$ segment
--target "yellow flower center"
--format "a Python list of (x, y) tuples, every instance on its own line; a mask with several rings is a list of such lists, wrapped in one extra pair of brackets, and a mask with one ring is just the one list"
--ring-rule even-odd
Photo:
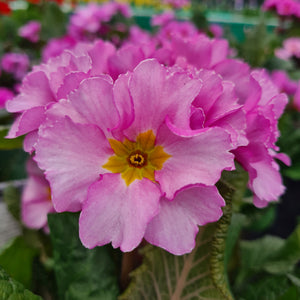
[(109, 140), (111, 147), (115, 154), (108, 159), (108, 160), (102, 167), (114, 173), (120, 173), (127, 185), (130, 185), (134, 180), (139, 179), (147, 178), (153, 181), (155, 181), (154, 171), (162, 169), (164, 162), (171, 157), (171, 156), (164, 151), (163, 147), (155, 144), (156, 137), (151, 129), (138, 135), (135, 142), (126, 139), (122, 142), (112, 139)]

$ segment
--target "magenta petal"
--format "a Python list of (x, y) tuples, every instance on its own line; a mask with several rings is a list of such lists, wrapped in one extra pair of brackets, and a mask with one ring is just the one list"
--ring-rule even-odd
[(45, 118), (45, 107), (34, 107), (22, 113), (14, 122), (6, 138), (14, 138), (23, 135), (27, 133), (38, 129), (38, 128), (44, 120)]
[(94, 125), (75, 124), (68, 118), (56, 121), (55, 126), (44, 127), (39, 130), (39, 139), (36, 145), (36, 159), (41, 169), (45, 170), (46, 177), (50, 184), (52, 192), (52, 200), (55, 208), (58, 212), (67, 211), (77, 211), (81, 209), (81, 204), (86, 198), (88, 187), (99, 178), (99, 174), (107, 172), (101, 166), (107, 161), (108, 157), (112, 155), (112, 151), (109, 144), (101, 130)]
[(133, 101), (134, 106), (135, 118), (132, 124), (128, 130), (128, 136), (133, 137), (142, 132), (152, 129), (156, 133), (157, 128), (163, 123), (167, 115), (174, 124), (181, 128), (189, 128), (190, 106), (192, 102), (199, 92), (202, 84), (200, 80), (196, 79), (191, 79), (186, 73), (174, 72), (169, 71), (154, 59), (142, 61), (135, 69), (129, 82), (129, 88)]
[(225, 202), (218, 192), (217, 188), (213, 186), (196, 185), (187, 187), (176, 193), (174, 200), (170, 201), (165, 198), (161, 199), (160, 204), (160, 213), (151, 220), (147, 227), (145, 238), (150, 243), (165, 249), (170, 252), (176, 255), (180, 255), (191, 252), (195, 245), (195, 240), (198, 230), (198, 225), (204, 225), (208, 223), (217, 221), (222, 215), (222, 211), (221, 207), (225, 205)]
[(91, 124), (97, 125), (105, 134), (117, 126), (119, 122), (119, 115), (116, 108), (115, 104), (114, 104), (112, 84), (107, 80), (103, 77), (95, 77), (87, 79), (82, 82), (77, 90), (70, 94), (69, 98), (72, 104), (81, 115)]
[(111, 242), (114, 248), (120, 247), (121, 250), (125, 252), (133, 250), (141, 241), (144, 235), (147, 224), (158, 212), (159, 207), (160, 191), (157, 185), (147, 179), (140, 180), (136, 180), (127, 187), (120, 174), (105, 174), (101, 179), (90, 187), (87, 200), (83, 206), (79, 222), (79, 233), (82, 243), (88, 248), (92, 248), (106, 244)]
[(162, 191), (166, 193), (166, 197), (171, 199), (176, 191), (186, 185), (200, 183), (208, 185), (214, 185), (219, 179), (223, 170), (226, 169), (230, 170), (234, 168), (233, 155), (229, 152), (232, 148), (231, 141), (229, 134), (221, 128), (210, 128), (193, 136), (189, 137), (179, 136), (175, 134), (164, 124), (158, 131), (157, 140), (157, 144), (164, 147), (164, 151), (172, 156), (164, 163), (162, 170), (156, 171), (155, 178), (161, 185)]

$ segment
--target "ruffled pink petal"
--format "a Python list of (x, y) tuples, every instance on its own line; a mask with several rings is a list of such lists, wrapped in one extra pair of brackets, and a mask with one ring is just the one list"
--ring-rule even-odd
[(130, 76), (129, 74), (121, 74), (115, 82), (113, 89), (114, 98), (117, 110), (118, 110), (120, 117), (120, 122), (118, 128), (119, 130), (123, 130), (129, 127), (132, 122), (133, 122), (134, 118), (134, 113), (133, 104), (131, 96), (129, 92), (128, 83)]
[(160, 213), (152, 219), (148, 225), (145, 235), (145, 239), (150, 243), (165, 249), (170, 252), (176, 255), (182, 255), (191, 252), (195, 245), (195, 239), (198, 232), (198, 225), (204, 225), (208, 223), (217, 221), (222, 215), (222, 211), (221, 207), (225, 205), (225, 202), (218, 192), (217, 188), (213, 186), (196, 185), (187, 187), (177, 192), (173, 201), (170, 201), (163, 197), (160, 202)]
[(116, 79), (120, 74), (124, 74), (129, 71), (131, 71), (137, 66), (139, 62), (146, 58), (140, 47), (139, 47), (132, 45), (126, 45), (118, 51), (117, 51), (115, 55), (111, 56), (108, 61), (109, 71), (109, 72), (113, 79)]
[(95, 44), (92, 49), (88, 51), (89, 56), (90, 56), (92, 61), (91, 76), (95, 76), (99, 75), (103, 73), (107, 73), (108, 71), (108, 59), (114, 54), (116, 50), (114, 45), (109, 42), (105, 42), (101, 40), (98, 40)]
[(52, 193), (52, 200), (55, 208), (58, 212), (67, 211), (77, 211), (81, 209), (81, 204), (86, 198), (88, 187), (99, 178), (99, 174), (108, 172), (100, 167), (107, 161), (108, 157), (112, 155), (112, 151), (108, 142), (103, 133), (100, 129), (93, 125), (77, 124), (74, 123), (68, 117), (56, 121), (55, 126), (44, 127), (39, 130), (39, 139), (36, 145), (36, 155), (35, 159), (38, 163), (40, 168), (44, 170), (51, 187)]
[(157, 185), (147, 179), (140, 180), (136, 180), (127, 187), (120, 174), (105, 174), (101, 179), (90, 187), (87, 200), (83, 206), (79, 222), (79, 232), (80, 238), (85, 247), (92, 248), (106, 244), (111, 242), (114, 248), (120, 247), (123, 252), (131, 251), (140, 243), (144, 235), (147, 224), (158, 212), (159, 207), (160, 191)]
[(221, 75), (222, 75), (223, 79), (231, 81), (235, 84), (235, 92), (239, 99), (239, 104), (244, 104), (244, 111), (249, 111), (256, 107), (258, 102), (260, 99), (262, 91), (260, 86), (256, 80), (250, 75), (250, 70), (249, 65), (235, 59), (228, 59), (218, 64), (214, 68), (215, 71)]
[(45, 107), (34, 107), (24, 112), (19, 116), (16, 118), (6, 138), (14, 138), (25, 134), (32, 131), (37, 130), (45, 118)]
[(193, 103), (194, 106), (199, 107), (203, 109), (205, 113), (213, 106), (217, 98), (222, 94), (223, 90), (222, 82), (222, 78), (213, 71), (209, 70), (201, 70), (197, 75), (203, 82), (203, 84), (199, 93), (195, 99)]
[(27, 133), (24, 139), (23, 143), (23, 147), (25, 152), (31, 153), (36, 149), (34, 148), (38, 138), (38, 130), (36, 130), (28, 133)]
[(190, 108), (191, 103), (199, 92), (201, 87), (201, 82), (196, 79), (191, 79), (186, 73), (174, 72), (169, 71), (153, 59), (142, 61), (135, 69), (129, 81), (129, 88), (133, 101), (134, 106), (135, 118), (131, 126), (126, 132), (129, 137), (133, 138), (140, 133), (151, 129), (156, 133), (157, 128), (163, 123), (167, 115), (176, 126), (183, 128), (189, 128)]
[[(210, 128), (202, 132), (190, 137), (180, 136), (174, 133), (164, 124), (158, 131), (156, 143), (164, 147), (164, 151), (172, 156), (164, 163), (162, 170), (156, 171), (155, 178), (160, 184), (163, 192), (165, 192), (167, 198), (172, 199), (176, 191), (186, 185), (200, 183), (208, 185), (213, 185), (219, 180), (221, 173), (224, 169), (232, 170), (234, 168), (233, 155), (229, 152), (232, 148), (230, 135), (220, 128)], [(178, 129), (178, 134), (181, 132)]]
[(214, 104), (206, 114), (206, 124), (208, 125), (235, 110), (241, 107), (241, 106), (237, 104), (237, 98), (234, 90), (235, 86), (233, 83), (224, 81), (222, 84), (223, 90), (222, 94), (218, 97)]
[(211, 65), (212, 55), (212, 47), (210, 39), (204, 35), (198, 35), (194, 37), (186, 38), (184, 39), (180, 37), (175, 35), (173, 39), (173, 50), (176, 56), (182, 56), (187, 59), (188, 63), (200, 69), (204, 68), (208, 69)]
[(6, 105), (6, 109), (10, 112), (21, 112), (29, 109), (34, 107), (47, 105), (49, 103), (55, 101), (54, 96), (50, 88), (48, 79), (43, 72), (39, 71), (37, 72), (33, 72), (28, 74), (24, 79), (23, 84), (21, 88), (20, 94), (12, 100), (7, 101)]
[(246, 135), (246, 117), (244, 112), (242, 109), (238, 109), (234, 111), (221, 118), (212, 124), (210, 125), (220, 127), (224, 129), (230, 134), (233, 148), (235, 148), (241, 146), (245, 146), (249, 143), (248, 139)]
[(90, 124), (94, 124), (98, 126), (106, 134), (114, 128), (119, 124), (119, 115), (115, 106), (113, 96), (113, 87), (111, 83), (103, 77), (94, 77), (85, 80), (82, 82), (77, 90), (70, 94), (69, 98), (72, 104), (75, 108)]
[(59, 88), (57, 92), (57, 99), (63, 99), (67, 98), (68, 94), (72, 91), (76, 89), (79, 85), (81, 81), (89, 77), (89, 75), (83, 72), (73, 72), (71, 73), (66, 75), (64, 79), (63, 78), (63, 83)]

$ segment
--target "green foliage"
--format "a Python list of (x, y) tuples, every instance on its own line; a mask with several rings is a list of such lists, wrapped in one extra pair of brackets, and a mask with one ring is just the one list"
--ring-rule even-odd
[(183, 256), (175, 256), (161, 249), (151, 246), (147, 247), (142, 251), (145, 256), (143, 265), (132, 273), (133, 279), (132, 283), (120, 298), (120, 300), (134, 299), (137, 300), (141, 299), (145, 300), (158, 299), (179, 299), (183, 300), (202, 299), (233, 299), (230, 291), (227, 285), (227, 280), (225, 272), (224, 258), (225, 242), (228, 226), (230, 222), (231, 208), (230, 199), (232, 195), (232, 190), (220, 182), (219, 187), (228, 203), (224, 210), (224, 215), (217, 223), (209, 224), (199, 228), (195, 247), (191, 253)]
[(19, 137), (14, 139), (6, 139), (5, 137), (8, 133), (9, 127), (7, 126), (0, 126), (0, 150), (6, 150), (17, 149), (21, 149), (23, 144), (23, 137)]
[(267, 27), (262, 19), (257, 26), (249, 28), (245, 31), (245, 41), (241, 44), (236, 44), (238, 51), (239, 57), (243, 58), (247, 62), (254, 67), (263, 67), (273, 55), (274, 50), (280, 43), (280, 41), (276, 35), (268, 32)]
[(283, 174), (295, 180), (300, 180), (300, 146), (299, 148), (300, 140), (300, 114), (297, 112), (287, 111), (281, 118), (279, 124), (279, 128), (281, 132), (281, 136), (278, 141), (279, 146), (281, 151), (287, 154), (291, 158), (292, 164), (289, 168), (283, 165)]
[(244, 241), (240, 242), (240, 254), (241, 262), (238, 269), (238, 273), (234, 285), (235, 294), (239, 296), (239, 299), (243, 299), (247, 300), (254, 299), (260, 300), (269, 299), (279, 300), (284, 299), (299, 299), (300, 293), (300, 279), (294, 273), (296, 269), (296, 265), (300, 259), (300, 224), (287, 240), (276, 237), (268, 236), (252, 241)]
[(98, 247), (91, 250), (84, 248), (79, 239), (78, 234), (78, 214), (66, 213), (60, 214), (52, 214), (48, 216), (51, 237), (53, 246), (54, 264), (54, 269), (57, 283), (59, 299), (77, 300), (108, 300), (116, 299), (119, 292), (117, 281), (117, 273), (115, 264), (110, 254), (110, 247)]
[(18, 281), (28, 288), (30, 288), (31, 284), (32, 274), (32, 262), (34, 257), (37, 253), (36, 249), (35, 249), (25, 241), (24, 237), (20, 236), (13, 240), (13, 241), (0, 251), (0, 264), (9, 274), (11, 276)]
[(4, 270), (0, 267), (0, 299), (7, 300), (42, 300), (42, 298), (38, 296), (34, 295), (34, 294), (27, 290), (18, 282), (9, 277)]
[(12, 186), (8, 186), (8, 187), (4, 189), (3, 194), (3, 199), (7, 206), (8, 210), (14, 218), (18, 221), (20, 221), (20, 192), (17, 188)]
[(42, 16), (41, 20), (42, 24), (42, 30), (41, 35), (42, 39), (47, 40), (50, 38), (57, 37), (64, 35), (66, 31), (66, 27), (68, 18), (66, 14), (62, 12), (58, 5), (53, 2), (45, 2), (42, 8)]

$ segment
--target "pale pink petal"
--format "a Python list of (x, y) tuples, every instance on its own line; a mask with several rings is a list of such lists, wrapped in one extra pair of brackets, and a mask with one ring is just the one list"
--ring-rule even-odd
[(218, 192), (217, 188), (214, 186), (195, 185), (197, 186), (189, 186), (177, 192), (173, 201), (170, 201), (163, 197), (160, 202), (160, 213), (151, 220), (147, 227), (145, 238), (150, 243), (160, 247), (176, 255), (182, 255), (191, 252), (195, 246), (195, 239), (198, 232), (198, 225), (204, 225), (208, 223), (217, 221), (222, 215), (222, 211), (221, 207), (225, 205), (225, 202)]
[(253, 191), (255, 192), (256, 196), (262, 200), (267, 201), (278, 201), (279, 197), (284, 193), (285, 187), (283, 186), (281, 177), (279, 171), (274, 168), (272, 164), (266, 161), (259, 161), (261, 162), (250, 163), (251, 167), (256, 171), (257, 177), (253, 179), (252, 184)]
[(106, 244), (111, 242), (114, 248), (120, 247), (121, 250), (125, 252), (130, 251), (139, 245), (144, 235), (147, 224), (158, 212), (159, 207), (160, 191), (157, 185), (147, 179), (140, 180), (136, 180), (127, 186), (119, 174), (105, 174), (101, 179), (90, 187), (87, 201), (84, 203), (80, 217), (79, 230), (80, 238), (85, 247), (92, 248)]
[(22, 203), (22, 221), (27, 227), (35, 229), (38, 229), (42, 228), (47, 225), (47, 217), (48, 213), (53, 212), (53, 205), (51, 201), (50, 200), (46, 201), (45, 200), (45, 199), (36, 198), (29, 201), (31, 202), (26, 203)]
[(189, 184), (193, 184), (200, 183), (208, 185), (213, 185), (219, 180), (221, 173), (224, 169), (234, 169), (233, 156), (229, 151), (232, 149), (230, 135), (220, 128), (210, 128), (205, 131), (190, 137), (179, 136), (175, 134), (164, 124), (158, 131), (156, 143), (164, 147), (164, 151), (172, 156), (164, 163), (162, 170), (156, 171), (155, 178), (161, 185), (162, 191), (166, 193), (166, 197), (172, 199), (177, 190)]
[(6, 109), (10, 112), (19, 112), (38, 106), (42, 106), (46, 105), (51, 102), (55, 101), (54, 96), (50, 88), (48, 79), (43, 72), (39, 71), (37, 72), (33, 72), (28, 74), (24, 79), (23, 84), (21, 88), (20, 94), (12, 100), (7, 101), (6, 105)]
[(113, 87), (111, 83), (103, 77), (94, 77), (85, 80), (82, 82), (77, 90), (70, 94), (69, 98), (72, 104), (76, 109), (90, 124), (94, 124), (98, 126), (106, 134), (118, 125), (119, 121), (119, 115), (116, 108), (113, 97)]
[(41, 169), (45, 170), (46, 177), (50, 184), (52, 192), (52, 200), (55, 208), (58, 212), (67, 211), (77, 211), (81, 209), (81, 204), (86, 198), (88, 187), (99, 178), (99, 174), (108, 172), (101, 167), (112, 154), (111, 148), (102, 131), (94, 125), (75, 124), (67, 117), (61, 120), (57, 120), (54, 126), (45, 127), (40, 129), (39, 134), (39, 139), (36, 145), (36, 159)]
[(118, 127), (122, 130), (128, 128), (133, 121), (134, 117), (134, 113), (133, 104), (131, 96), (129, 92), (128, 83), (130, 76), (129, 74), (123, 74), (119, 76), (119, 77), (115, 82), (113, 89), (114, 98), (117, 110), (118, 110), (120, 117), (120, 122)]
[(190, 128), (189, 123), (191, 104), (194, 99), (199, 92), (201, 87), (201, 82), (195, 79), (191, 79), (186, 73), (174, 72), (169, 71), (152, 58), (151, 60), (146, 60), (139, 64), (133, 73), (129, 81), (129, 88), (133, 101), (134, 106), (135, 118), (130, 128), (126, 131), (129, 136), (134, 138), (138, 133), (152, 129), (155, 133), (159, 125), (163, 123), (167, 115), (176, 126), (183, 128)]

